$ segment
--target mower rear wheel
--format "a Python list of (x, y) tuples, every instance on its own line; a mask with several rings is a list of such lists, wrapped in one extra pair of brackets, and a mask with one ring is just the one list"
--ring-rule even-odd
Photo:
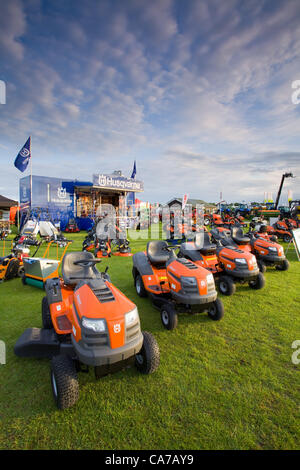
[(18, 274), (18, 277), (22, 278), (25, 273), (24, 266), (22, 265), (23, 266), (19, 266), (18, 272), (17, 276)]
[(65, 355), (57, 355), (52, 358), (51, 363), (51, 368), (50, 373), (53, 396), (56, 404), (59, 409), (65, 409), (70, 407), (74, 405), (77, 401), (79, 397), (79, 386), (77, 374), (75, 365), (71, 358)]
[(46, 296), (44, 296), (42, 300), (42, 320), (43, 328), (48, 329), (52, 329), (53, 327), (48, 300)]
[(25, 274), (23, 274), (21, 280), (22, 280), (22, 284), (25, 285), (26, 285), (26, 278)]
[(161, 307), (160, 313), (161, 315), (161, 320), (163, 325), (166, 329), (171, 330), (175, 329), (177, 326), (178, 320), (178, 316), (174, 309), (172, 305), (166, 304)]
[(217, 321), (221, 320), (223, 318), (224, 314), (224, 306), (221, 300), (217, 298), (211, 305), (208, 311), (208, 315), (212, 320)]
[(142, 348), (140, 352), (136, 356), (135, 361), (135, 365), (138, 371), (144, 374), (149, 374), (154, 372), (158, 368), (160, 360), (160, 353), (158, 344), (156, 340), (152, 334), (148, 332), (144, 331), (143, 334), (144, 339)]
[(141, 276), (139, 275), (141, 274), (137, 274), (135, 278), (135, 286), (137, 294), (141, 297), (146, 297), (147, 295), (146, 289), (145, 289), (143, 281)]
[(267, 268), (264, 262), (260, 260), (258, 260), (257, 263), (259, 270), (261, 273), (265, 273), (267, 269)]
[(232, 278), (228, 276), (221, 276), (219, 280), (219, 285), (218, 283), (220, 293), (227, 296), (233, 295), (235, 293), (236, 287), (234, 282)]
[(258, 290), (263, 288), (265, 285), (265, 280), (264, 275), (260, 272), (257, 277), (253, 280), (249, 281), (249, 283), (248, 283), (250, 288)]
[(285, 271), (289, 269), (290, 264), (288, 260), (286, 259), (280, 264), (275, 266), (276, 269), (281, 271)]
[(290, 242), (292, 237), (291, 236), (286, 234), (285, 236), (284, 234), (283, 240), (284, 242), (289, 243)]

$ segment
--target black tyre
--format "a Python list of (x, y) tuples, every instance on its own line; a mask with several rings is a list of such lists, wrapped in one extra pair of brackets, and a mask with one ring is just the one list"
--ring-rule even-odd
[(260, 272), (263, 273), (265, 273), (267, 269), (266, 265), (264, 265), (266, 264), (262, 262), (264, 261), (258, 260), (257, 259), (257, 264)]
[(46, 295), (42, 300), (42, 320), (43, 328), (48, 329), (52, 329), (53, 327), (53, 325), (51, 317), (50, 310), (48, 302)]
[(280, 264), (275, 266), (277, 270), (284, 271), (288, 270), (290, 265), (289, 261), (286, 259)]
[(74, 405), (77, 401), (79, 397), (79, 386), (77, 374), (75, 365), (73, 361), (68, 356), (64, 355), (59, 355), (53, 357), (51, 361), (51, 369), (50, 371), (52, 390), (54, 398), (56, 404), (59, 409), (65, 409), (70, 407)]
[(21, 278), (22, 278), (25, 273), (24, 266), (22, 265), (23, 266), (19, 266), (18, 272), (17, 276)]
[(287, 234), (285, 236), (284, 234), (283, 240), (284, 242), (289, 243), (291, 240), (291, 236)]
[(178, 316), (174, 309), (172, 305), (166, 304), (161, 307), (160, 313), (161, 315), (161, 320), (163, 325), (166, 329), (171, 330), (175, 329), (177, 326), (178, 320)]
[(146, 289), (145, 289), (143, 281), (141, 276), (139, 275), (141, 274), (137, 274), (135, 278), (135, 286), (137, 294), (141, 297), (146, 297), (147, 295)]
[(253, 280), (249, 281), (249, 286), (250, 288), (258, 290), (263, 288), (265, 285), (265, 280), (264, 275), (260, 272), (257, 277)]
[(223, 318), (224, 314), (224, 306), (221, 300), (217, 298), (215, 302), (212, 303), (208, 311), (208, 315), (212, 320), (217, 321), (221, 320)]
[(154, 336), (150, 333), (145, 331), (143, 334), (144, 339), (142, 348), (140, 352), (136, 356), (135, 361), (135, 365), (138, 371), (144, 374), (149, 374), (154, 372), (158, 368), (160, 360), (160, 353), (158, 344)]
[(26, 278), (25, 274), (24, 274), (21, 279), (24, 286), (25, 284), (26, 286)]
[(220, 276), (218, 285), (220, 293), (227, 296), (233, 295), (235, 293), (236, 287), (234, 282), (232, 278), (228, 276)]

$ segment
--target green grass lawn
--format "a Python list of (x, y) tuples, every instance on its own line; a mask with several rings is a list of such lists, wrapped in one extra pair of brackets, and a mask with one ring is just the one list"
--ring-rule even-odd
[[(136, 296), (131, 273), (132, 259), (116, 257), (103, 261), (103, 269), (109, 264), (109, 273), (115, 285), (138, 305), (142, 327), (155, 335), (160, 347), (161, 363), (157, 373), (143, 377), (133, 368), (95, 381), (93, 371), (80, 375), (80, 399), (72, 409), (57, 411), (52, 396), (49, 372), (49, 361), (15, 357), (13, 350), (14, 343), (27, 327), (41, 327), (41, 301), (44, 294), (42, 290), (22, 285), (20, 278), (0, 284), (0, 340), (5, 341), (7, 348), (7, 364), (0, 366), (0, 449), (300, 449), (299, 378), (300, 365), (292, 365), (292, 341), (300, 338), (300, 298), (299, 294), (300, 266), (292, 247), (287, 255), (291, 263), (289, 271), (281, 272), (269, 268), (266, 274), (266, 288), (257, 292), (245, 286), (238, 286), (234, 297), (222, 297), (225, 307), (225, 317), (219, 322), (212, 322), (206, 314), (180, 316), (177, 329), (170, 332), (162, 327), (159, 312), (153, 308), (149, 300)], [(85, 233), (70, 236), (75, 240), (69, 250), (80, 250)], [(132, 242), (133, 251), (144, 249), (146, 240)]]

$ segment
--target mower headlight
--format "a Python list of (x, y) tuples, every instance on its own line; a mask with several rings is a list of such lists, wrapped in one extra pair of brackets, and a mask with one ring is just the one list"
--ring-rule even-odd
[(106, 324), (104, 319), (93, 319), (83, 318), (82, 321), (82, 325), (83, 327), (91, 330), (97, 333), (104, 332), (106, 329)]
[(207, 282), (207, 284), (210, 284), (214, 282), (214, 279), (213, 274), (209, 274), (206, 276)]
[(182, 287), (193, 287), (197, 286), (197, 281), (195, 277), (188, 277), (182, 276), (181, 279), (181, 283)]
[(126, 327), (130, 327), (133, 324), (137, 322), (139, 317), (137, 307), (134, 308), (134, 309), (126, 314), (125, 315), (125, 325)]
[(246, 265), (247, 263), (246, 259), (244, 258), (237, 258), (234, 260), (236, 264), (242, 265)]
[(272, 253), (277, 253), (277, 248), (275, 247), (268, 247), (269, 251), (274, 252)]

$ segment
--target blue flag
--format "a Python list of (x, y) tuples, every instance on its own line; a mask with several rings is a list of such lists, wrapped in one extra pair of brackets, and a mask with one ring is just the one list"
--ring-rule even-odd
[(134, 165), (131, 177), (132, 179), (135, 178), (136, 172), (136, 161), (134, 161)]
[(31, 157), (31, 138), (29, 137), (27, 141), (23, 147), (18, 154), (14, 162), (14, 166), (22, 172), (24, 172), (26, 169), (28, 165), (29, 161)]

